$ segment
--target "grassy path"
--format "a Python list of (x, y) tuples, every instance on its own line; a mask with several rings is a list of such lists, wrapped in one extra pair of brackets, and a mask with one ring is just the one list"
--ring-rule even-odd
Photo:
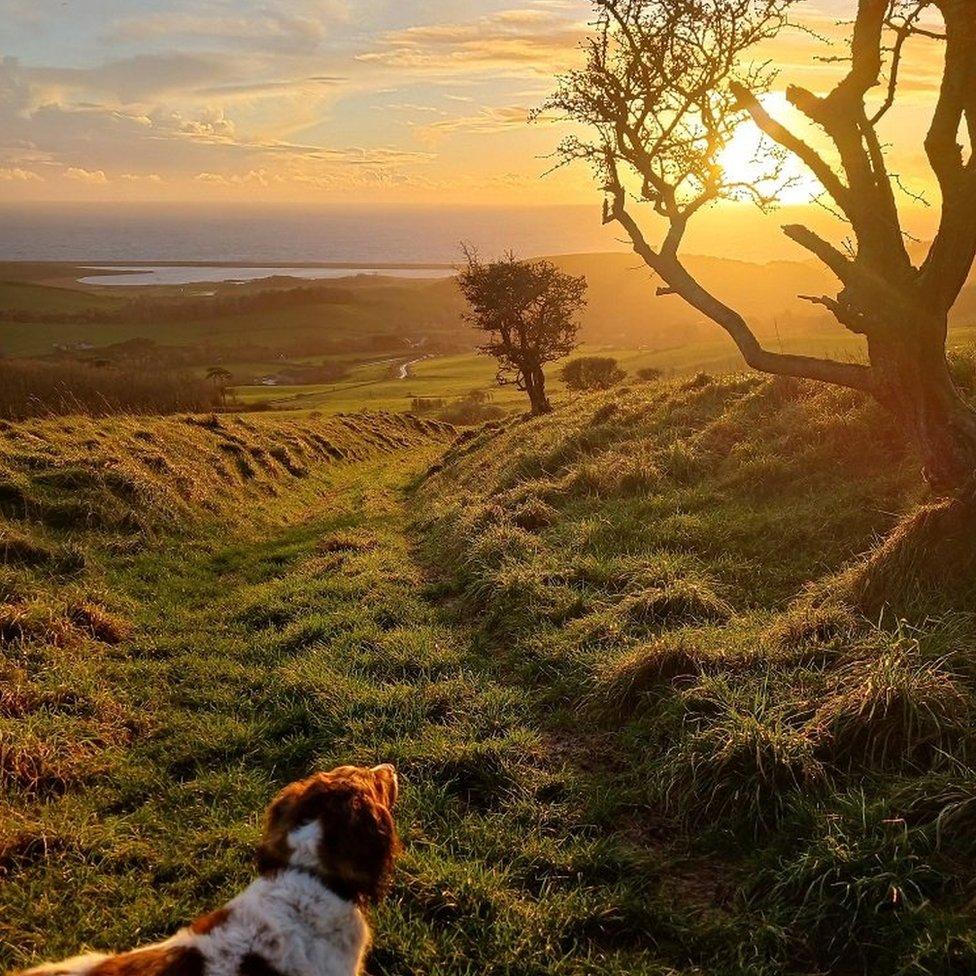
[(213, 531), (114, 561), (105, 585), (129, 606), (135, 629), (130, 639), (105, 651), (102, 674), (133, 733), (124, 741), (103, 743), (86, 775), (42, 797), (5, 832), (0, 858), (0, 968), (79, 949), (120, 947), (161, 936), (245, 884), (260, 810), (278, 786), (297, 776), (342, 762), (395, 761), (407, 782), (400, 817), (407, 849), (391, 899), (376, 913), (377, 945), (369, 967), (373, 974), (621, 974), (674, 972), (661, 958), (673, 955), (679, 938), (653, 897), (655, 867), (641, 849), (588, 826), (576, 773), (554, 756), (536, 726), (531, 693), (498, 681), (492, 661), (476, 652), (459, 621), (439, 605), (412, 554), (406, 488), (437, 448), (398, 457), (334, 466), (328, 511), (297, 501), (288, 526), (269, 532), (257, 525), (232, 537)]

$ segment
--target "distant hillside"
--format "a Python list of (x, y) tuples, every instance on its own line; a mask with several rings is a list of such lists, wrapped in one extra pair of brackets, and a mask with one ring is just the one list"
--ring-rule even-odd
[[(422, 346), (425, 353), (470, 352), (479, 339), (462, 320), (463, 304), (453, 279), (421, 280), (365, 275), (323, 283), (280, 277), (239, 285), (221, 284), (183, 289), (170, 287), (123, 290), (53, 288), (39, 284), (36, 266), (0, 265), (0, 354), (40, 356), (63, 352), (84, 355), (141, 338), (156, 344), (160, 361), (172, 365), (208, 365), (214, 362), (268, 364), (280, 358), (397, 356)], [(717, 337), (719, 329), (677, 297), (657, 297), (658, 282), (632, 253), (562, 255), (552, 258), (563, 270), (588, 277), (588, 306), (583, 317), (583, 339), (589, 344), (660, 350), (688, 346)], [(806, 346), (860, 350), (862, 342), (842, 329), (831, 316), (797, 296), (837, 293), (837, 282), (816, 262), (751, 263), (730, 258), (688, 257), (688, 267), (723, 300), (742, 313), (767, 344), (801, 339)], [(976, 286), (970, 284), (953, 316), (956, 326), (976, 325)], [(62, 269), (63, 280), (70, 280), (70, 269)]]

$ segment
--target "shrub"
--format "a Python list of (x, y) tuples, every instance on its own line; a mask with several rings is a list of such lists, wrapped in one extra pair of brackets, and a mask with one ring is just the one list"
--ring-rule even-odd
[(647, 382), (657, 381), (663, 377), (663, 371), (656, 367), (642, 367), (636, 371), (636, 376), (641, 380)]
[(0, 417), (19, 420), (37, 416), (76, 414), (102, 416), (125, 413), (140, 414), (170, 414), (185, 411), (201, 411), (214, 408), (215, 389), (204, 380), (177, 371), (101, 369), (83, 363), (24, 360), (7, 360), (0, 363)]
[(441, 421), (458, 426), (472, 426), (505, 416), (505, 410), (490, 403), (490, 395), (480, 390), (472, 390), (468, 394), (445, 407), (439, 412), (438, 416)]
[(443, 398), (427, 397), (413, 397), (411, 400), (411, 412), (417, 414), (427, 413), (444, 408), (446, 402)]
[(579, 391), (608, 389), (622, 381), (627, 374), (620, 368), (616, 358), (592, 356), (578, 358), (565, 365), (560, 372), (560, 377), (569, 389)]

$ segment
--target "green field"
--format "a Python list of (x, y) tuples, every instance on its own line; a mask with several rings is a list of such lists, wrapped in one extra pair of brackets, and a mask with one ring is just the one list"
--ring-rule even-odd
[[(406, 845), (390, 897), (376, 913), (371, 975), (784, 976), (801, 972), (960, 974), (976, 966), (971, 910), (976, 800), (974, 564), (971, 548), (926, 551), (925, 560), (857, 559), (923, 498), (915, 461), (884, 416), (853, 394), (736, 375), (652, 383), (574, 399), (543, 420), (512, 418), (460, 437), (448, 426), (393, 413), (332, 417), (280, 412), (240, 416), (37, 420), (0, 428), (0, 967), (151, 940), (226, 899), (248, 881), (261, 808), (283, 782), (341, 762), (397, 762), (405, 788), (397, 815)], [(935, 506), (922, 525), (934, 526), (949, 511)]]
[[(77, 266), (0, 264), (0, 354), (46, 358), (54, 353), (87, 361), (108, 360), (121, 369), (188, 370), (200, 376), (216, 364), (232, 372), (231, 389), (240, 405), (337, 414), (361, 409), (408, 410), (416, 397), (454, 401), (476, 390), (490, 395), (492, 405), (505, 410), (522, 409), (523, 399), (513, 387), (497, 387), (493, 363), (474, 352), (479, 338), (461, 321), (459, 297), (450, 281), (361, 277), (314, 283), (282, 278), (249, 283), (137, 288), (67, 287), (83, 270)], [(590, 283), (590, 303), (584, 317), (579, 354), (612, 355), (632, 376), (640, 368), (653, 367), (672, 377), (704, 372), (720, 375), (741, 369), (741, 356), (721, 330), (699, 321), (675, 300), (654, 300), (652, 285), (626, 255), (583, 255), (558, 259), (573, 273), (585, 273)], [(819, 318), (810, 317), (790, 289), (821, 287), (807, 265), (754, 266), (703, 258), (704, 268), (744, 305), (773, 320), (756, 321), (766, 345), (773, 350), (856, 360), (864, 358), (861, 340)], [(330, 363), (349, 371), (343, 379), (330, 383), (264, 385), (262, 381), (292, 367)], [(964, 315), (954, 326), (950, 344), (966, 349), (976, 343), (976, 329)], [(149, 338), (157, 345), (133, 357), (115, 344)], [(549, 367), (551, 393), (556, 403), (568, 400), (558, 380), (559, 363)], [(407, 379), (399, 379), (400, 365), (412, 362)]]

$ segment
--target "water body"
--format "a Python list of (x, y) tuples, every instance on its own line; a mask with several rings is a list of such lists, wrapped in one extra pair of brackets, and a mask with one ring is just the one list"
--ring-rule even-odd
[(175, 286), (217, 282), (242, 283), (279, 276), (284, 276), (311, 280), (334, 279), (363, 275), (432, 279), (450, 276), (453, 271), (443, 268), (336, 268), (280, 267), (172, 266), (160, 266), (154, 267), (98, 266), (99, 274), (83, 277), (78, 280), (84, 284), (127, 287), (161, 285)]
[(460, 242), (469, 242), (488, 258), (512, 248), (521, 257), (621, 249), (619, 232), (601, 225), (598, 201), (594, 206), (418, 208), (414, 207), (268, 205), (54, 204), (36, 203), (0, 203), (0, 261), (48, 261), (126, 266), (132, 263), (225, 263), (257, 268), (273, 264), (340, 263), (367, 269), (382, 264), (454, 264), (460, 259)]

